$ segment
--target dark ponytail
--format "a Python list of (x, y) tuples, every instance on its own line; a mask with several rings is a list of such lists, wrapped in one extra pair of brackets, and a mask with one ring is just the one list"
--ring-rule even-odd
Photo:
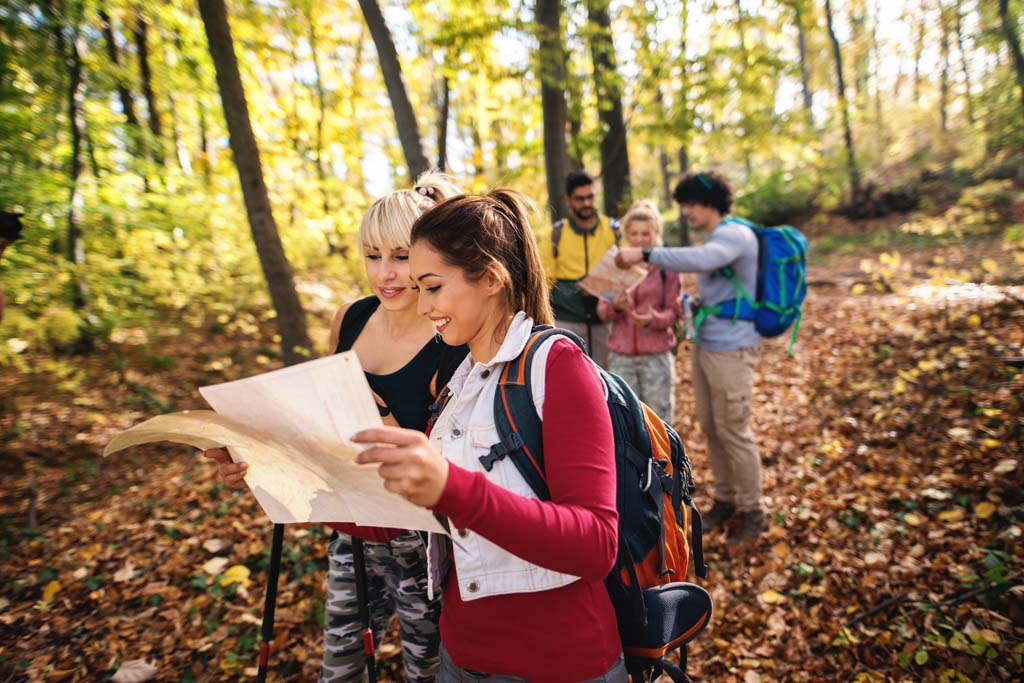
[(506, 303), (510, 312), (524, 311), (536, 324), (551, 324), (553, 320), (548, 294), (548, 287), (528, 218), (530, 204), (524, 195), (509, 188), (495, 188), (485, 195), (462, 195), (443, 202), (417, 219), (412, 229), (411, 243), (424, 239), (447, 263), (463, 270), (468, 281), (479, 281), (490, 269), (505, 281)]

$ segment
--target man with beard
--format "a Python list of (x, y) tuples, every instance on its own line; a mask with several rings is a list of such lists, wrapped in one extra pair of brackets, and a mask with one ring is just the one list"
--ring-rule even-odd
[(607, 367), (608, 351), (606, 341), (609, 331), (609, 325), (601, 321), (597, 314), (597, 299), (580, 290), (577, 283), (608, 250), (619, 242), (619, 223), (615, 219), (599, 214), (595, 205), (594, 179), (584, 171), (574, 171), (566, 178), (566, 192), (570, 217), (554, 222), (549, 238), (540, 240), (540, 253), (546, 274), (551, 285), (551, 304), (555, 317), (555, 326), (575, 332), (586, 341), (591, 356), (601, 367)]

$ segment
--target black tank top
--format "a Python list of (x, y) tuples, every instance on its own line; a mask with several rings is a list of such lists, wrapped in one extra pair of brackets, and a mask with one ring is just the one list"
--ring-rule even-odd
[[(392, 373), (383, 375), (366, 372), (366, 377), (371, 388), (385, 403), (400, 426), (421, 431), (425, 430), (429, 416), (429, 408), (434, 399), (430, 391), (431, 381), (436, 371), (438, 376), (436, 385), (438, 390), (445, 386), (453, 373), (468, 352), (468, 346), (451, 347), (436, 338), (431, 340), (403, 367)], [(339, 332), (339, 340), (334, 353), (350, 350), (370, 318), (379, 306), (380, 301), (375, 295), (358, 300), (350, 305), (343, 318)]]

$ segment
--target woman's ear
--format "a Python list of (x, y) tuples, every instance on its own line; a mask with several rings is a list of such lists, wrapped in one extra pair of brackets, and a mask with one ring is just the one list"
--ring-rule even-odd
[(493, 265), (488, 267), (486, 273), (483, 278), (483, 284), (488, 295), (493, 295), (501, 293), (506, 289), (508, 278), (503, 268), (499, 266)]

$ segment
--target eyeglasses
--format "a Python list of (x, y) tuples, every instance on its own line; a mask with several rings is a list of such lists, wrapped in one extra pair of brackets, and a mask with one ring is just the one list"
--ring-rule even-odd
[(595, 199), (595, 193), (591, 193), (586, 195), (570, 195), (569, 197), (570, 201), (576, 202), (580, 202), (591, 201)]

